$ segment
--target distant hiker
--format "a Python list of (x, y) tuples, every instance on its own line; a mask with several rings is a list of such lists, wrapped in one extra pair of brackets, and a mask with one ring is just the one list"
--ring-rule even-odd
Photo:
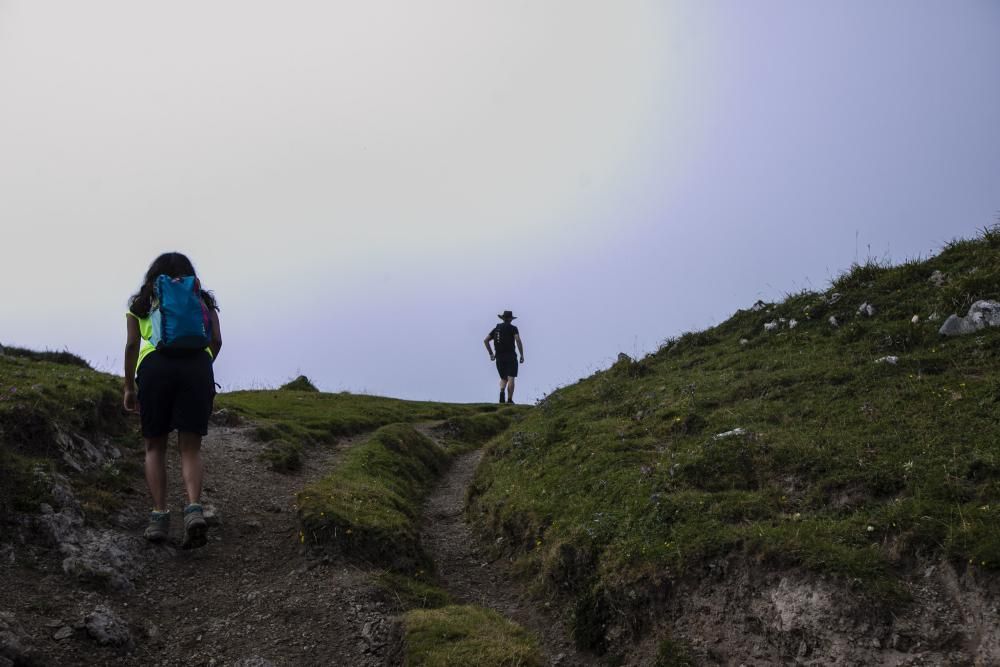
[(202, 290), (191, 261), (181, 253), (165, 253), (156, 258), (149, 268), (139, 291), (130, 298), (126, 321), (124, 408), (130, 412), (139, 412), (145, 446), (145, 476), (154, 504), (144, 536), (150, 541), (161, 542), (168, 537), (170, 517), (167, 501), (166, 452), (168, 434), (177, 429), (183, 477), (189, 503), (184, 510), (184, 549), (205, 546), (207, 527), (200, 502), (203, 477), (203, 465), (200, 451), (202, 436), (206, 435), (215, 393), (213, 365), (222, 345), (217, 303), (212, 293)]
[[(504, 321), (496, 325), (483, 341), (489, 353), (491, 361), (495, 360), (500, 379), (500, 391), (499, 402), (514, 404), (513, 397), (515, 386), (515, 380), (518, 374), (518, 358), (515, 352), (515, 343), (520, 354), (520, 364), (525, 362), (523, 347), (518, 328), (511, 323), (516, 318), (509, 309), (497, 316)], [(489, 344), (492, 340), (495, 345), (495, 353)]]

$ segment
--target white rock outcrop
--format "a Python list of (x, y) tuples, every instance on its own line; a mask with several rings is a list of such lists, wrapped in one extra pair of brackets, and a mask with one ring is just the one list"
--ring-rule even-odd
[(988, 326), (1000, 326), (1000, 302), (989, 300), (981, 300), (973, 303), (965, 317), (959, 317), (956, 313), (949, 316), (939, 330), (939, 334), (947, 336), (958, 336), (976, 332)]

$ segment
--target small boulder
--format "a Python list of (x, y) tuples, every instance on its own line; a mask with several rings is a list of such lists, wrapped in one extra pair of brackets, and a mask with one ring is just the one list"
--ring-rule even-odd
[(728, 431), (717, 434), (713, 436), (713, 440), (718, 440), (732, 437), (741, 436), (747, 433), (746, 429), (739, 427)]
[(866, 302), (859, 306), (857, 312), (861, 315), (868, 317), (871, 317), (875, 315), (876, 311), (875, 307), (871, 304)]
[(767, 306), (762, 300), (758, 300), (751, 308), (751, 312), (759, 312), (765, 310)]
[(748, 345), (750, 341), (749, 340), (745, 338), (741, 338), (738, 343), (742, 346)]
[(836, 317), (831, 315), (828, 319), (828, 322), (832, 328), (837, 328), (839, 327), (839, 322)]
[(7, 612), (0, 612), (0, 664), (8, 663), (14, 665), (33, 664), (33, 652), (28, 645), (28, 636), (21, 627), (13, 613)]
[(775, 320), (775, 321), (768, 322), (763, 325), (764, 330), (768, 332), (775, 331), (779, 326), (779, 322)]
[(788, 328), (790, 329), (794, 329), (797, 325), (798, 324), (797, 320), (793, 319), (790, 319), (788, 323)]
[(229, 427), (239, 426), (242, 420), (238, 414), (230, 410), (224, 408), (212, 413), (210, 420), (213, 425)]
[(877, 364), (885, 364), (894, 365), (898, 364), (899, 358), (893, 355), (889, 355), (876, 359), (875, 362)]
[(126, 622), (107, 606), (99, 605), (84, 618), (84, 626), (88, 635), (98, 643), (105, 646), (128, 647), (132, 645), (132, 638)]
[(947, 336), (958, 336), (976, 332), (988, 326), (1000, 326), (1000, 302), (989, 300), (981, 300), (973, 303), (965, 317), (960, 317), (956, 314), (949, 316), (939, 330), (939, 334)]
[(915, 325), (919, 323), (920, 320), (919, 315), (913, 315), (911, 319), (911, 323)]
[(935, 270), (931, 275), (928, 281), (936, 287), (942, 287), (946, 279), (946, 275), (939, 270)]

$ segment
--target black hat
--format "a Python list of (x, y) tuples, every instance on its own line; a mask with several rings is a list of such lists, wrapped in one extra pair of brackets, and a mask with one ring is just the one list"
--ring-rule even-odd
[(498, 314), (498, 318), (505, 320), (511, 320), (516, 319), (511, 310), (505, 310), (502, 314)]

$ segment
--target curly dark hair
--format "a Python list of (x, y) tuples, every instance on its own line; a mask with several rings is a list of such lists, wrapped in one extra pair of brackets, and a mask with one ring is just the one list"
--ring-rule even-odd
[[(129, 300), (129, 310), (138, 317), (147, 317), (151, 309), (154, 283), (159, 275), (166, 275), (172, 278), (177, 278), (185, 276), (197, 276), (193, 264), (184, 254), (176, 252), (163, 253), (154, 260), (147, 271), (143, 282), (140, 288)], [(202, 288), (202, 297), (206, 305), (210, 308), (218, 311), (219, 307), (213, 293)]]

